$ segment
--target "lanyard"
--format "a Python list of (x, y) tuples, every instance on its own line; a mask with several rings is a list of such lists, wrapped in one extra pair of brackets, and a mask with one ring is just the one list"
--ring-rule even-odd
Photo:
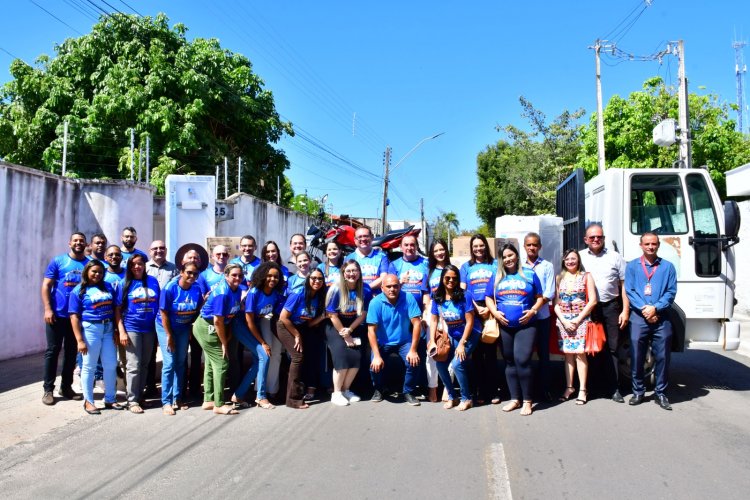
[(647, 269), (645, 264), (645, 260), (643, 256), (642, 257), (641, 255), (640, 260), (642, 267), (644, 273), (648, 282), (650, 283), (650, 280), (654, 275), (656, 271), (656, 261), (655, 263), (652, 267), (652, 271), (649, 273)]

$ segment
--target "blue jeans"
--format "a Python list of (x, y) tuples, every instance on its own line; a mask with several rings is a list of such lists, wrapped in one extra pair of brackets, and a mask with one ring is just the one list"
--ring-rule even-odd
[(252, 382), (256, 380), (257, 399), (262, 400), (267, 398), (265, 381), (268, 372), (269, 358), (262, 346), (251, 333), (245, 321), (244, 316), (240, 319), (233, 322), (232, 330), (233, 334), (237, 339), (249, 352), (253, 358), (252, 365), (243, 378), (235, 392), (235, 396), (240, 399), (244, 400)]
[(172, 329), (174, 345), (174, 352), (169, 351), (166, 331), (160, 322), (156, 322), (156, 333), (158, 338), (158, 342), (162, 353), (162, 373), (161, 377), (162, 391), (162, 405), (171, 405), (182, 399), (182, 388), (184, 384), (186, 373), (186, 365), (190, 334), (192, 329), (192, 325), (172, 325)]
[(472, 393), (469, 374), (470, 372), (471, 354), (474, 350), (481, 336), (481, 332), (473, 331), (467, 340), (465, 347), (466, 358), (461, 362), (454, 354), (460, 340), (450, 336), (451, 348), (448, 361), (437, 361), (437, 369), (441, 379), (447, 391), (450, 400), (455, 399), (454, 387), (449, 372), (449, 364), (453, 367), (454, 373), (459, 383), (461, 397), (461, 401), (472, 400)]
[(101, 357), (105, 390), (104, 401), (113, 404), (116, 400), (116, 382), (117, 350), (113, 338), (114, 324), (110, 321), (99, 323), (82, 321), (82, 332), (87, 348), (87, 353), (82, 356), (81, 384), (83, 396), (86, 401), (93, 403), (94, 399), (93, 391), (95, 374), (98, 361)]
[[(407, 360), (407, 355), (411, 348), (412, 342), (408, 342), (398, 345), (379, 345), (380, 355), (384, 361), (385, 365), (377, 374), (370, 369), (370, 373), (374, 389), (383, 392), (384, 388), (384, 378), (386, 370), (388, 367), (388, 357), (393, 353), (398, 353), (404, 364), (406, 369), (403, 387), (403, 394), (411, 393), (415, 388), (419, 370), (419, 365), (415, 366), (411, 366)], [(371, 353), (371, 361), (373, 356)]]
[(638, 311), (631, 309), (630, 321), (632, 389), (634, 395), (643, 395), (645, 391), (644, 380), (644, 364), (649, 340), (651, 340), (651, 346), (655, 361), (655, 373), (656, 379), (655, 394), (664, 395), (668, 385), (668, 374), (671, 352), (672, 326), (669, 319), (661, 319), (655, 324), (648, 323)]

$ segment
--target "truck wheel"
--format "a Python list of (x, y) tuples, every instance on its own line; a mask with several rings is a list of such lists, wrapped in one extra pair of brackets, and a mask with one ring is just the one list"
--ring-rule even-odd
[[(632, 378), (630, 350), (630, 339), (626, 338), (622, 343), (618, 350), (619, 366), (619, 372), (620, 380), (624, 380), (630, 382)], [(655, 387), (655, 361), (650, 344), (646, 352), (644, 367), (644, 383), (649, 389)]]

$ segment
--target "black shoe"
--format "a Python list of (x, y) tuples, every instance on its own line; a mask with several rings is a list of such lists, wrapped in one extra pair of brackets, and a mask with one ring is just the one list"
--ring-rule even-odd
[(383, 397), (382, 393), (378, 390), (375, 390), (370, 400), (372, 402), (378, 403), (383, 401)]
[(54, 396), (52, 391), (45, 391), (42, 399), (42, 403), (50, 406), (55, 404)]
[(86, 403), (87, 402), (84, 402), (83, 407), (86, 413), (87, 413), (91, 415), (100, 415), (101, 413), (101, 411), (97, 408), (95, 407), (92, 409), (91, 410), (87, 408)]
[(615, 402), (620, 403), (624, 403), (625, 401), (621, 394), (620, 394), (619, 390), (616, 390), (612, 396), (611, 399)]
[(662, 409), (671, 411), (673, 409), (672, 408), (666, 396), (662, 394), (656, 394), (655, 397), (654, 402), (659, 405)]
[(125, 406), (117, 402), (111, 403), (104, 402), (104, 407), (107, 409), (117, 410), (120, 411), (125, 409)]
[(404, 393), (404, 398), (406, 402), (410, 405), (415, 406), (420, 406), (421, 403), (419, 401), (413, 394), (409, 393)]
[(75, 392), (72, 388), (68, 386), (69, 387), (61, 387), (58, 393), (61, 397), (72, 400), (79, 401), (83, 399), (82, 395)]
[(632, 406), (640, 405), (644, 400), (644, 395), (633, 395), (628, 402), (629, 405)]

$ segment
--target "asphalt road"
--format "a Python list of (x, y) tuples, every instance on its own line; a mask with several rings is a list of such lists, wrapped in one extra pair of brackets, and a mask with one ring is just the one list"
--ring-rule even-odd
[(169, 418), (156, 408), (141, 415), (110, 411), (96, 417), (84, 415), (78, 403), (62, 402), (51, 408), (41, 406), (39, 385), (33, 385), (34, 402), (27, 402), (23, 388), (0, 388), (0, 417), (5, 423), (9, 405), (26, 408), (25, 419), (35, 429), (55, 414), (60, 420), (52, 431), (35, 433), (0, 449), (0, 484), (3, 498), (150, 497), (154, 495), (222, 497), (240, 495), (244, 497), (375, 498), (747, 498), (750, 487), (750, 364), (747, 358), (730, 352), (697, 350), (673, 355), (670, 397), (675, 411), (666, 412), (650, 401), (636, 408), (599, 398), (582, 407), (571, 402), (537, 405), (534, 415), (502, 414), (497, 406), (484, 406), (461, 413), (428, 403), (416, 408), (388, 401), (376, 404), (365, 401), (342, 409), (323, 402), (303, 412), (280, 407), (270, 411), (252, 408), (234, 417), (215, 416), (196, 407)]

